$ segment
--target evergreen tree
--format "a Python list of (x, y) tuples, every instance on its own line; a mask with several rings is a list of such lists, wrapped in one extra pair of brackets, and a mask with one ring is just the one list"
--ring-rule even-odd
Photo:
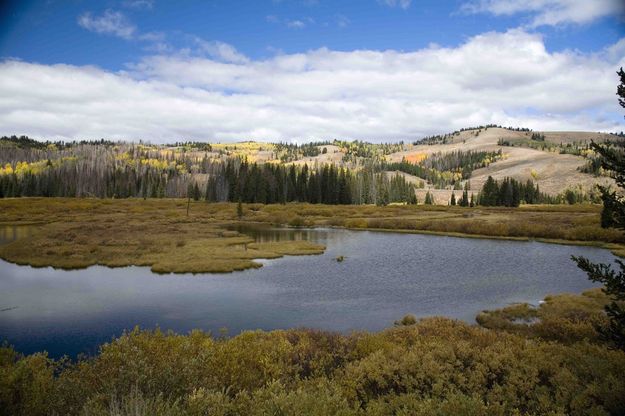
[(433, 198), (430, 192), (428, 191), (427, 190), (425, 197), (424, 205), (433, 205), (434, 203)]
[(193, 197), (194, 201), (199, 201), (201, 198), (201, 193), (198, 185), (197, 182), (195, 182), (193, 188)]
[(466, 182), (464, 188), (463, 192), (459, 205), (463, 207), (467, 207), (469, 206), (469, 202), (468, 193), (469, 187), (468, 182)]
[(452, 192), (450, 203), (451, 206), (455, 206), (456, 205), (456, 201), (455, 194)]
[(389, 204), (389, 198), (390, 200), (388, 188), (384, 187), (380, 193), (380, 195), (377, 202), (377, 205), (381, 206), (385, 206)]
[[(597, 328), (606, 340), (610, 341), (615, 347), (625, 350), (625, 263), (619, 260), (616, 261), (620, 270), (614, 270), (611, 265), (591, 263), (587, 258), (573, 256), (573, 260), (577, 263), (578, 267), (586, 272), (590, 280), (604, 284), (603, 291), (611, 298), (611, 303), (604, 308), (609, 319), (609, 326)], [(603, 145), (591, 144), (595, 151), (600, 155), (603, 168), (610, 171), (620, 189), (625, 188), (625, 165), (624, 146), (622, 142)], [(614, 192), (609, 192), (606, 188), (601, 188), (604, 210), (602, 214), (602, 225), (621, 229), (625, 229), (625, 202)], [(617, 90), (620, 105), (625, 109), (625, 73), (622, 68), (617, 73), (621, 79)]]
[(243, 210), (242, 203), (241, 199), (239, 199), (237, 205), (237, 216), (239, 220), (242, 219), (243, 215)]
[(487, 180), (483, 186), (481, 193), (480, 192), (479, 204), (485, 206), (496, 206), (498, 198), (499, 190), (497, 183), (492, 177), (493, 176), (488, 176)]

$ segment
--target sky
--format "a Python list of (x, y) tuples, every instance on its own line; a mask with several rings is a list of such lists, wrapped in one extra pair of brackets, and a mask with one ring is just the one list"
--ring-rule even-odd
[(486, 124), (527, 127), (537, 130), (625, 131), (624, 110), (616, 102), (617, 69), (625, 64), (625, 0), (196, 0), (72, 0), (6, 1), (0, 2), (0, 135), (22, 134), (41, 139), (88, 139), (141, 140), (159, 143), (186, 140), (209, 141), (265, 140), (302, 142), (311, 140), (356, 139), (375, 141), (415, 140), (429, 135), (450, 132), (460, 128)]

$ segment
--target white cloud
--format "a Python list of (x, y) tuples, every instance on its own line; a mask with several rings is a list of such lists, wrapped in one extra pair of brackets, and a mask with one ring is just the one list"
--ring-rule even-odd
[(142, 10), (152, 10), (154, 5), (154, 0), (126, 0), (122, 2), (123, 6), (128, 8)]
[(398, 7), (404, 9), (404, 10), (409, 8), (412, 2), (412, 0), (378, 0), (379, 3), (390, 7)]
[(0, 62), (0, 130), (2, 134), (23, 134), (47, 138), (78, 138), (146, 139), (157, 142), (179, 139), (212, 140), (259, 139), (282, 140), (297, 138), (311, 139), (354, 138), (373, 140), (411, 139), (477, 124), (493, 123), (543, 129), (574, 130), (623, 130), (623, 114), (616, 100), (617, 68), (625, 65), (625, 39), (598, 53), (548, 52), (540, 35), (513, 30), (503, 33), (490, 32), (468, 39), (466, 43), (453, 48), (433, 46), (411, 52), (363, 50), (344, 52), (320, 49), (297, 54), (280, 55), (266, 60), (251, 60), (226, 43), (209, 43), (210, 57), (179, 53), (148, 56), (129, 66), (127, 71), (112, 72), (92, 67), (64, 65), (46, 65), (17, 61)]
[(335, 16), (336, 25), (340, 28), (345, 28), (350, 25), (351, 22), (350, 19), (343, 15), (339, 15), (341, 14)]
[(306, 23), (304, 21), (300, 20), (287, 20), (286, 23), (287, 27), (291, 28), (300, 29), (306, 27)]
[(275, 24), (284, 24), (285, 27), (292, 29), (302, 29), (306, 27), (315, 23), (315, 20), (310, 17), (303, 18), (299, 19), (281, 19), (275, 15), (268, 15), (264, 18), (268, 23)]
[(564, 24), (586, 24), (609, 15), (619, 15), (625, 13), (625, 2), (621, 0), (473, 0), (464, 4), (461, 9), (469, 13), (488, 13), (498, 16), (506, 16), (524, 13), (528, 13), (532, 16), (529, 27), (547, 26), (552, 26)]
[(221, 62), (234, 63), (240, 64), (249, 62), (249, 59), (244, 55), (240, 53), (231, 45), (223, 42), (215, 41), (206, 41), (200, 38), (194, 38), (199, 48), (198, 52), (207, 54), (216, 60)]
[(107, 10), (100, 16), (94, 16), (89, 12), (84, 13), (78, 17), (78, 24), (82, 27), (86, 29), (97, 33), (114, 35), (126, 39), (132, 39), (136, 31), (136, 27), (128, 21), (125, 15), (120, 12), (111, 10)]

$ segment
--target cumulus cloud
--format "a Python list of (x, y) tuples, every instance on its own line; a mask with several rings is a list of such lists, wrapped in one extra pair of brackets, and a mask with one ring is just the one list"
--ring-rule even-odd
[(547, 26), (554, 26), (562, 24), (587, 24), (605, 16), (616, 15), (622, 15), (625, 11), (625, 2), (620, 0), (506, 0), (472, 0), (462, 5), (462, 10), (469, 13), (490, 13), (497, 16), (508, 15), (513, 15), (521, 13), (528, 13), (532, 15), (530, 27)]
[(378, 0), (379, 3), (390, 7), (398, 7), (404, 9), (404, 10), (409, 8), (412, 2), (412, 0)]
[(123, 13), (109, 9), (99, 16), (93, 16), (89, 11), (79, 16), (77, 21), (80, 26), (88, 30), (98, 33), (112, 35), (126, 39), (132, 39), (136, 31), (136, 27), (129, 21)]
[(263, 60), (250, 60), (224, 44), (214, 44), (214, 56), (159, 54), (144, 57), (121, 72), (111, 72), (93, 67), (62, 65), (46, 65), (17, 61), (5, 61), (0, 64), (0, 127), (4, 134), (24, 134), (46, 138), (86, 138), (143, 139), (160, 142), (178, 139), (213, 140), (262, 139), (268, 140), (354, 138), (380, 141), (400, 139), (409, 140), (477, 124), (490, 123), (554, 130), (622, 130), (622, 114), (616, 100), (617, 68), (625, 65), (625, 39), (598, 53), (548, 52), (540, 35), (512, 29), (504, 33), (492, 32), (473, 37), (457, 47), (447, 48), (432, 46), (411, 52), (364, 50), (345, 52), (321, 49), (295, 54), (286, 54)]

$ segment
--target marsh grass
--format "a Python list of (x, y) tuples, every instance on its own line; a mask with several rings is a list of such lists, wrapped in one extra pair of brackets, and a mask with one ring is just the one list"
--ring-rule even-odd
[(584, 291), (581, 295), (569, 294), (548, 295), (543, 302), (537, 307), (524, 303), (512, 305), (498, 310), (482, 312), (476, 317), (476, 321), (485, 328), (501, 330), (533, 338), (539, 338), (567, 343), (586, 341), (598, 342), (600, 337), (597, 329), (608, 325), (608, 319), (604, 311), (604, 306), (611, 300), (600, 288)]
[(16, 199), (1, 202), (0, 220), (4, 223), (19, 224), (31, 218), (38, 218), (39, 223), (32, 235), (0, 247), (0, 255), (3, 259), (19, 264), (27, 264), (37, 267), (49, 266), (66, 269), (78, 269), (98, 264), (113, 267), (121, 267), (130, 265), (149, 266), (156, 273), (176, 273), (227, 272), (262, 266), (253, 259), (266, 258), (275, 258), (287, 255), (321, 254), (325, 247), (301, 240), (292, 244), (278, 243), (255, 244), (250, 237), (223, 228), (234, 219), (228, 205), (195, 204), (193, 214), (186, 218), (186, 206), (175, 201), (140, 200), (106, 201), (100, 200)]
[(290, 242), (279, 244), (254, 244), (249, 237), (226, 229), (234, 223), (256, 222), (296, 226), (329, 226), (361, 229), (438, 234), (485, 238), (534, 239), (559, 243), (592, 245), (609, 248), (618, 255), (625, 254), (623, 234), (617, 230), (601, 228), (599, 222), (600, 207), (589, 205), (561, 206), (527, 206), (519, 208), (464, 208), (458, 207), (394, 205), (385, 207), (369, 206), (337, 206), (302, 204), (271, 205), (245, 204), (246, 214), (242, 221), (238, 221), (236, 204), (192, 202), (187, 217), (185, 200), (167, 199), (128, 199), (120, 200), (40, 198), (0, 199), (0, 224), (22, 225), (33, 224), (33, 234), (0, 247), (0, 257), (10, 262), (38, 267), (50, 266), (67, 269), (82, 268), (97, 264), (115, 267), (133, 265), (150, 266), (154, 272), (171, 273), (227, 272), (260, 266), (254, 259), (279, 257), (285, 255), (316, 254), (323, 252), (323, 247), (307, 242)]

